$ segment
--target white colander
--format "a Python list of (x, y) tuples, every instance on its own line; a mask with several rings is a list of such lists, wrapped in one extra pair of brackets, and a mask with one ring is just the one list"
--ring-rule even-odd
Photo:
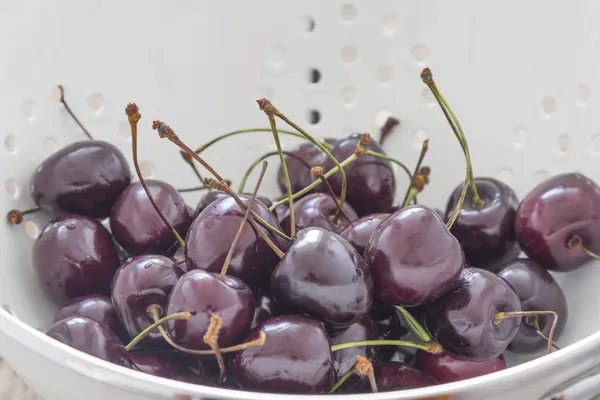
[[(341, 137), (353, 131), (376, 133), (390, 114), (402, 121), (385, 146), (388, 153), (414, 166), (423, 139), (431, 138), (426, 164), (432, 167), (431, 183), (419, 199), (430, 206), (443, 207), (451, 190), (463, 180), (465, 167), (462, 153), (444, 117), (418, 75), (424, 66), (431, 67), (438, 85), (460, 119), (470, 145), (476, 176), (495, 176), (512, 186), (521, 197), (540, 180), (564, 171), (579, 171), (600, 182), (600, 23), (600, 1), (405, 1), (327, 0), (275, 1), (125, 0), (108, 2), (72, 0), (0, 0), (0, 137), (0, 174), (5, 187), (0, 199), (1, 210), (34, 206), (28, 192), (29, 178), (40, 162), (62, 145), (86, 138), (58, 103), (57, 84), (63, 84), (71, 107), (96, 138), (112, 142), (130, 155), (131, 140), (123, 107), (132, 100), (142, 108), (139, 150), (144, 173), (182, 188), (197, 185), (196, 177), (179, 158), (178, 150), (150, 129), (152, 119), (160, 119), (171, 125), (192, 148), (219, 134), (239, 128), (269, 126), (254, 100), (265, 96), (293, 120), (318, 137)], [(0, 354), (32, 388), (48, 400), (118, 400), (173, 399), (175, 395), (188, 395), (193, 399), (314, 399), (322, 397), (269, 395), (189, 385), (126, 370), (70, 349), (44, 336), (56, 309), (41, 292), (30, 264), (30, 245), (49, 217), (32, 214), (21, 226), (0, 225), (0, 301), (12, 314), (0, 310)], [(570, 309), (569, 322), (559, 342), (565, 349), (531, 361), (508, 353), (512, 369), (452, 384), (401, 392), (351, 396), (346, 399), (418, 399), (452, 393), (455, 399), (540, 399), (564, 388), (564, 400), (587, 400), (600, 392), (600, 376), (592, 376), (600, 364), (600, 266), (591, 263), (574, 272), (556, 275), (567, 296)], [(203, 154), (222, 175), (238, 181), (246, 167), (258, 156), (275, 148), (270, 134), (254, 133), (221, 142)], [(273, 158), (262, 192), (268, 195), (278, 194), (275, 183), (277, 161)], [(408, 180), (397, 170), (398, 197), (404, 193)], [(298, 143), (284, 136), (284, 148)], [(194, 207), (199, 195), (188, 196), (189, 203)]]

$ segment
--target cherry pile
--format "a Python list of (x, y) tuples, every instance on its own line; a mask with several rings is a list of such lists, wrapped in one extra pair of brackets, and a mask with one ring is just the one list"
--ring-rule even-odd
[[(165, 378), (206, 385), (275, 393), (359, 393), (408, 389), (462, 380), (507, 368), (502, 353), (507, 349), (522, 353), (561, 350), (556, 341), (567, 322), (567, 304), (563, 292), (549, 271), (566, 272), (580, 267), (600, 252), (600, 187), (582, 174), (568, 173), (547, 179), (519, 201), (513, 189), (493, 178), (474, 176), (466, 136), (426, 68), (420, 76), (437, 100), (466, 158), (465, 180), (449, 195), (445, 212), (418, 203), (417, 195), (428, 187), (431, 170), (423, 164), (429, 144), (426, 140), (413, 172), (367, 135), (356, 133), (339, 140), (313, 138), (266, 99), (258, 100), (259, 107), (268, 117), (270, 128), (231, 132), (192, 151), (169, 125), (153, 120), (152, 128), (177, 147), (200, 179), (206, 193), (197, 205), (186, 204), (180, 191), (164, 181), (143, 179), (137, 162), (137, 127), (142, 114), (134, 103), (125, 108), (131, 126), (134, 169), (139, 180), (134, 182), (126, 159), (116, 146), (90, 138), (67, 146), (44, 160), (31, 179), (31, 196), (37, 207), (27, 211), (10, 210), (7, 220), (18, 225), (26, 215), (40, 210), (55, 215), (33, 244), (32, 263), (44, 291), (61, 306), (47, 335), (69, 346), (115, 364)], [(257, 130), (272, 135), (279, 151), (260, 157), (246, 173), (237, 191), (200, 156), (215, 141)], [(278, 184), (283, 194), (275, 200), (257, 195), (270, 156), (279, 156)], [(403, 199), (394, 199), (397, 188), (392, 164), (399, 164), (411, 178)], [(307, 140), (294, 150), (283, 151), (278, 137), (284, 133)], [(252, 193), (243, 189), (253, 167), (263, 166)], [(397, 122), (391, 119), (382, 132), (382, 140)], [(293, 130), (278, 129), (277, 122), (290, 126)], [(74, 117), (61, 95), (66, 110)]]

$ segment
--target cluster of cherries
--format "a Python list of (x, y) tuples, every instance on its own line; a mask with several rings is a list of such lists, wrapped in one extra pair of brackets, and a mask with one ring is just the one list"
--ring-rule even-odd
[[(556, 176), (538, 185), (520, 202), (512, 189), (495, 178), (474, 178), (465, 135), (427, 68), (421, 76), (438, 101), (466, 157), (466, 178), (449, 197), (445, 213), (417, 203), (417, 196), (429, 182), (429, 168), (422, 166), (428, 144), (426, 140), (414, 173), (390, 156), (366, 134), (354, 134), (340, 140), (314, 139), (265, 99), (257, 101), (269, 120), (272, 133), (281, 163), (277, 180), (284, 195), (273, 201), (256, 195), (267, 165), (262, 156), (253, 166), (262, 165), (262, 171), (252, 194), (243, 191), (246, 176), (237, 192), (199, 154), (214, 142), (244, 131), (226, 134), (193, 152), (168, 125), (154, 120), (152, 128), (179, 148), (208, 191), (194, 210), (185, 203), (180, 191), (163, 181), (143, 179), (137, 161), (137, 125), (141, 115), (135, 103), (125, 108), (132, 130), (133, 160), (139, 180), (133, 183), (129, 165), (120, 150), (107, 142), (92, 139), (73, 143), (46, 158), (31, 179), (31, 194), (37, 208), (25, 211), (12, 210), (7, 217), (14, 224), (21, 223), (24, 215), (39, 210), (58, 215), (43, 230), (32, 247), (32, 264), (46, 293), (62, 306), (46, 334), (62, 343), (112, 363), (162, 377), (199, 384), (273, 393), (360, 393), (415, 388), (466, 379), (507, 368), (502, 354), (506, 349), (526, 353), (553, 347), (568, 318), (564, 293), (548, 271), (569, 271), (579, 267), (600, 251), (600, 188), (585, 176), (573, 173)], [(392, 163), (400, 164), (411, 178), (404, 200), (395, 203), (396, 184)], [(308, 141), (290, 152), (280, 149), (280, 134), (296, 135)], [(202, 178), (194, 163), (203, 165), (214, 177)], [(276, 121), (285, 121), (294, 131), (278, 130)], [(398, 121), (389, 120), (381, 139)], [(522, 250), (528, 258), (517, 258)]]

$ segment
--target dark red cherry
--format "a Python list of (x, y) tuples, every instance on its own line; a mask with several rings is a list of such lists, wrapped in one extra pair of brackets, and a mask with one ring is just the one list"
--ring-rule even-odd
[[(394, 340), (421, 341), (412, 332), (401, 318), (398, 312), (394, 309), (387, 318), (383, 319), (375, 320), (379, 337), (379, 339), (386, 340)], [(378, 346), (378, 357), (379, 361), (399, 361), (409, 364), (414, 357), (415, 348), (398, 346)]]
[[(111, 230), (115, 238), (121, 246), (131, 254), (165, 254), (173, 246), (176, 241), (175, 237), (171, 231), (164, 223), (152, 205), (140, 182), (135, 182), (126, 188), (118, 198), (111, 212), (110, 221)], [(192, 221), (192, 217), (180, 193), (173, 186), (158, 180), (147, 179), (145, 181), (154, 200), (162, 214), (179, 234), (184, 238)]]
[(355, 221), (340, 232), (340, 235), (352, 244), (360, 254), (363, 254), (368, 242), (374, 231), (385, 219), (392, 214), (380, 213), (378, 214), (373, 214), (362, 217)]
[(91, 319), (83, 317), (76, 316), (60, 320), (54, 323), (47, 331), (46, 334), (56, 340), (78, 350), (106, 361), (132, 369), (132, 362), (127, 352), (116, 336), (105, 326)]
[(486, 270), (475, 268), (465, 268), (452, 290), (432, 304), (424, 307), (425, 321), (426, 328), (439, 342), (445, 350), (461, 358), (472, 361), (485, 361), (498, 356), (505, 350), (517, 333), (521, 322), (521, 318), (506, 318), (495, 324), (495, 317), (497, 312), (521, 312), (521, 304), (517, 295), (510, 285), (505, 280)]
[(322, 228), (308, 228), (298, 232), (293, 242), (271, 276), (271, 293), (278, 302), (284, 306), (304, 312), (325, 322), (329, 328), (342, 329), (351, 325), (369, 312), (372, 304), (372, 279), (368, 266), (351, 244), (337, 234)]
[(412, 307), (431, 303), (450, 290), (459, 277), (464, 264), (464, 256), (459, 242), (446, 228), (441, 218), (429, 207), (418, 205), (407, 207), (391, 215), (376, 228), (365, 250), (365, 258), (371, 269), (375, 286), (375, 296), (386, 304)]
[(110, 298), (102, 295), (88, 295), (75, 298), (71, 300), (62, 307), (59, 310), (55, 316), (54, 322), (67, 318), (78, 316), (85, 317), (93, 320), (108, 328), (125, 344), (131, 339), (122, 326)]
[[(330, 195), (322, 193), (312, 193), (295, 202), (294, 207), (296, 231), (311, 227), (320, 227), (338, 233), (358, 218), (355, 212), (349, 204), (345, 202), (342, 207), (346, 216), (350, 219), (350, 221), (342, 215), (336, 218), (338, 207)], [(288, 209), (281, 221), (281, 226), (283, 230), (287, 235), (291, 234), (290, 214)]]
[(557, 271), (568, 271), (578, 268), (591, 258), (578, 248), (570, 248), (569, 242), (575, 235), (581, 238), (583, 245), (590, 251), (594, 253), (600, 252), (600, 189), (597, 184), (581, 174), (574, 173), (560, 175), (550, 178), (531, 190), (527, 196), (523, 199), (518, 209), (515, 224), (516, 233), (520, 246), (529, 258), (537, 262), (545, 268)]
[(385, 392), (386, 391), (401, 390), (425, 387), (435, 385), (438, 383), (435, 379), (424, 372), (416, 369), (400, 362), (389, 361), (375, 366), (374, 371), (377, 386), (379, 391)]
[[(117, 270), (112, 281), (111, 296), (117, 315), (132, 339), (155, 322), (148, 311), (148, 306), (157, 305), (164, 311), (170, 293), (179, 278), (183, 275), (183, 271), (170, 259), (161, 255), (141, 255), (127, 259)], [(164, 340), (156, 329), (147, 335), (143, 340), (144, 345), (152, 342), (163, 345)]]
[[(472, 265), (482, 268), (493, 270), (504, 263), (516, 258), (520, 252), (514, 229), (516, 211), (519, 204), (516, 194), (509, 186), (493, 178), (475, 178), (475, 183), (480, 197), (485, 203), (482, 208), (476, 208), (472, 201), (471, 186), (469, 185), (464, 203), (451, 229), (452, 234), (458, 239), (463, 248), (466, 260)], [(461, 194), (463, 183), (453, 191), (448, 201), (446, 211), (446, 220), (450, 219), (455, 209)]]
[(176, 251), (175, 251), (171, 257), (171, 259), (183, 272), (187, 272), (188, 270), (185, 255), (185, 249), (179, 246), (178, 246)]
[(211, 312), (222, 318), (222, 327), (220, 331), (218, 342), (219, 347), (226, 347), (237, 344), (238, 340), (248, 333), (253, 318), (255, 306), (252, 290), (244, 283), (233, 276), (226, 276), (221, 280), (219, 275), (200, 270), (193, 270), (184, 274), (175, 285), (172, 290), (167, 304), (166, 315), (181, 312), (191, 312), (195, 314), (188, 320), (175, 320), (168, 323), (168, 330), (172, 339), (181, 346), (192, 349), (203, 350), (209, 349), (208, 345), (204, 343), (203, 338), (209, 326)]
[[(265, 196), (257, 195), (256, 199), (260, 201), (268, 208), (272, 206), (272, 201), (266, 197)], [(252, 193), (241, 193), (244, 195), (252, 197)]]
[(110, 281), (119, 264), (119, 260), (112, 237), (108, 231), (98, 220), (78, 215), (65, 215), (54, 219), (45, 227), (35, 242), (32, 249), (32, 263), (44, 290), (56, 301), (60, 303), (73, 298), (90, 294), (108, 294), (110, 290)]
[(280, 308), (281, 308), (271, 296), (267, 294), (261, 294), (255, 297), (255, 310), (253, 319), (251, 325), (251, 329), (255, 328), (258, 325), (264, 321), (273, 317), (278, 316), (281, 312)]
[[(497, 274), (508, 282), (516, 292), (520, 300), (523, 311), (553, 311), (557, 313), (558, 319), (554, 336), (555, 340), (559, 337), (565, 326), (568, 318), (568, 310), (566, 298), (561, 288), (549, 272), (534, 261), (525, 259), (518, 259), (506, 265)], [(530, 353), (547, 347), (547, 342), (537, 334), (535, 329), (525, 317), (517, 334), (508, 347), (510, 350), (521, 353)], [(553, 320), (553, 315), (539, 315), (537, 319), (541, 331), (548, 338)]]
[[(221, 271), (228, 252), (243, 218), (243, 213), (233, 198), (227, 197), (214, 202), (197, 216), (189, 230), (186, 240), (186, 256), (188, 269), (202, 269), (216, 273)], [(236, 277), (253, 287), (264, 285), (279, 258), (248, 222), (244, 227), (234, 250), (228, 269), (228, 274)], [(274, 216), (262, 202), (256, 201), (252, 203), (252, 210), (273, 226), (280, 230), (279, 224)], [(276, 244), (280, 244), (278, 236), (261, 227), (262, 231)], [(251, 197), (244, 195), (239, 195), (241, 200), (247, 205)]]
[(502, 370), (508, 368), (502, 354), (496, 357), (482, 362), (471, 361), (465, 360), (455, 356), (448, 352), (444, 352), (440, 354), (434, 354), (421, 350), (417, 350), (415, 364), (417, 368), (425, 372), (441, 383), (448, 383), (476, 377)]
[[(366, 357), (373, 365), (376, 361), (378, 353), (377, 346), (359, 346), (333, 352), (333, 364), (336, 375), (339, 378), (349, 371), (354, 369), (358, 356)], [(331, 337), (331, 345), (344, 343), (371, 340), (377, 340), (379, 336), (375, 322), (370, 316), (366, 315), (344, 330)], [(349, 393), (363, 391), (369, 388), (369, 382), (367, 377), (356, 374), (352, 374), (338, 390), (340, 393)]]
[(198, 216), (202, 211), (216, 200), (228, 197), (230, 196), (224, 192), (217, 190), (212, 190), (202, 196), (198, 203), (194, 212), (194, 218)]
[(117, 147), (107, 142), (95, 140), (87, 140), (73, 143), (57, 151), (44, 160), (31, 177), (30, 194), (37, 205), (44, 210), (53, 214), (63, 214), (68, 213), (79, 214), (95, 218), (105, 218), (109, 216), (111, 208), (119, 195), (131, 182), (131, 172), (125, 157)]
[(158, 350), (140, 350), (129, 353), (131, 359), (137, 368), (142, 372), (156, 376), (167, 378), (172, 378), (180, 376), (197, 375), (201, 375), (205, 378), (209, 378), (207, 372), (199, 362), (178, 352)]
[[(370, 214), (388, 212), (392, 205), (396, 188), (394, 175), (392, 166), (390, 162), (370, 155), (361, 156), (344, 168), (347, 179), (347, 199), (360, 217)], [(344, 160), (354, 153), (356, 149), (356, 145), (362, 134), (356, 133), (344, 139), (339, 140), (331, 151), (332, 155), (340, 162)], [(338, 172), (329, 178), (329, 182), (338, 196), (341, 192), (342, 175)], [(369, 150), (385, 154), (384, 150), (372, 139), (369, 144)], [(324, 166), (325, 171), (329, 170), (336, 165), (328, 158)], [(326, 186), (322, 184), (316, 190), (323, 192), (327, 190)]]
[[(399, 203), (394, 203), (391, 208), (391, 209), (387, 212), (392, 214), (402, 209), (402, 202), (397, 202)], [(447, 220), (444, 212), (437, 208), (432, 207), (433, 211), (435, 211), (445, 223)]]
[[(312, 183), (314, 179), (311, 171), (311, 167), (322, 166), (325, 162), (327, 158), (326, 154), (314, 144), (306, 141), (290, 152), (296, 157), (285, 155), (284, 160), (287, 166), (289, 177), (293, 194), (299, 191)], [(287, 193), (287, 186), (281, 165), (280, 164), (277, 175), (277, 182), (282, 193)], [(334, 139), (320, 139), (322, 143), (334, 144), (337, 141)]]
[(266, 320), (251, 331), (243, 341), (245, 342), (257, 339), (261, 330), (265, 332), (266, 338), (264, 345), (245, 349), (234, 354), (231, 364), (231, 369), (241, 389), (251, 391), (255, 391), (286, 394), (296, 394), (327, 393), (332, 387), (334, 380), (334, 372), (329, 338), (322, 324), (308, 316), (298, 315), (286, 315)]

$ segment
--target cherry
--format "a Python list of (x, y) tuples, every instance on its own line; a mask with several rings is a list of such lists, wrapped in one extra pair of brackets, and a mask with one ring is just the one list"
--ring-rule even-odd
[[(507, 185), (493, 178), (481, 177), (474, 179), (480, 199), (485, 203), (481, 209), (474, 205), (471, 186), (468, 186), (466, 198), (458, 215), (451, 229), (452, 234), (458, 239), (463, 248), (466, 260), (473, 266), (492, 270), (506, 262), (516, 258), (520, 252), (514, 229), (515, 217), (519, 203), (515, 192)], [(463, 184), (460, 184), (453, 192), (448, 201), (446, 211), (446, 218), (450, 219), (460, 198)]]
[[(555, 338), (560, 335), (566, 324), (568, 317), (568, 310), (566, 298), (561, 288), (549, 272), (533, 260), (519, 259), (508, 264), (496, 274), (508, 282), (516, 292), (520, 300), (523, 311), (547, 310), (556, 312), (558, 319), (554, 335)], [(547, 340), (538, 335), (535, 323), (537, 323), (541, 332), (548, 338), (553, 320), (553, 316), (541, 315), (534, 319), (525, 318), (517, 334), (508, 346), (510, 350), (521, 353), (530, 353), (547, 346)]]
[(215, 201), (220, 199), (229, 197), (229, 195), (224, 192), (217, 190), (212, 190), (202, 196), (198, 203), (194, 212), (194, 218), (198, 216), (202, 211)]
[(266, 320), (249, 333), (244, 342), (257, 339), (260, 331), (265, 332), (267, 339), (262, 346), (245, 349), (234, 354), (231, 364), (231, 369), (240, 387), (244, 390), (288, 394), (298, 394), (325, 393), (329, 391), (334, 381), (334, 371), (329, 337), (321, 323), (307, 316), (299, 315), (286, 315)]
[(248, 332), (253, 318), (255, 305), (251, 289), (243, 282), (232, 276), (226, 276), (221, 280), (219, 275), (200, 270), (193, 270), (184, 274), (174, 286), (169, 297), (166, 310), (167, 315), (185, 311), (195, 313), (189, 320), (176, 320), (168, 322), (168, 332), (175, 343), (188, 349), (207, 350), (211, 347), (202, 340), (210, 324), (210, 312), (222, 318), (222, 327), (219, 334), (218, 341), (219, 347), (226, 347), (234, 344)]
[(266, 320), (279, 315), (281, 310), (279, 309), (281, 308), (271, 296), (266, 294), (261, 294), (255, 297), (255, 307), (254, 316), (251, 325), (251, 329), (255, 328), (259, 324)]
[(352, 244), (360, 254), (363, 254), (368, 242), (374, 231), (385, 219), (391, 215), (387, 213), (380, 213), (378, 214), (373, 214), (362, 217), (355, 221), (350, 225), (341, 230), (340, 235)]
[(441, 383), (448, 383), (476, 377), (502, 370), (507, 368), (504, 357), (501, 355), (482, 362), (468, 361), (455, 356), (447, 352), (436, 354), (429, 353), (421, 350), (417, 350), (415, 363), (417, 368), (425, 372)]
[[(375, 213), (385, 213), (391, 208), (395, 192), (395, 180), (391, 162), (371, 155), (361, 155), (358, 159), (344, 168), (347, 179), (347, 199), (359, 216), (363, 216)], [(355, 133), (344, 139), (339, 140), (330, 152), (337, 160), (342, 161), (353, 154), (356, 149), (356, 145), (363, 134), (359, 133)], [(340, 172), (329, 177), (329, 182), (336, 193), (340, 196), (342, 180)], [(382, 148), (374, 141), (370, 141), (368, 146), (369, 150), (385, 154)], [(327, 171), (331, 169), (336, 165), (328, 158), (323, 168)], [(316, 189), (322, 192), (327, 190), (326, 186), (322, 184)]]
[(32, 176), (30, 184), (30, 194), (37, 205), (42, 209), (53, 214), (79, 214), (95, 218), (105, 218), (110, 215), (110, 211), (117, 198), (130, 183), (131, 179), (131, 173), (125, 157), (117, 147), (107, 142), (95, 140), (87, 140), (73, 143), (57, 151), (44, 160)]
[(132, 369), (132, 362), (126, 350), (120, 343), (117, 337), (107, 328), (103, 325), (89, 318), (75, 316), (57, 321), (47, 330), (46, 334), (56, 340), (78, 350), (106, 361)]
[(591, 258), (578, 247), (570, 245), (575, 237), (579, 238), (585, 248), (594, 253), (598, 253), (600, 249), (600, 187), (588, 178), (578, 173), (568, 173), (559, 175), (548, 179), (533, 189), (529, 193), (522, 201), (518, 209), (515, 224), (516, 233), (520, 246), (529, 258), (537, 262), (546, 269), (558, 271), (568, 271), (578, 268)]
[(465, 268), (461, 274), (453, 289), (435, 302), (424, 307), (425, 321), (426, 328), (438, 341), (445, 350), (461, 358), (472, 361), (485, 361), (498, 356), (504, 351), (517, 333), (521, 322), (519, 318), (509, 318), (498, 321), (498, 314), (505, 312), (521, 312), (521, 304), (519, 298), (508, 282), (489, 271), (477, 268)]
[(411, 307), (431, 303), (450, 290), (459, 277), (464, 264), (464, 256), (459, 242), (446, 228), (443, 221), (431, 208), (420, 205), (407, 207), (391, 215), (376, 228), (365, 250), (365, 258), (371, 269), (373, 276), (376, 297), (387, 304), (394, 304)]
[(308, 228), (298, 232), (293, 242), (271, 276), (271, 293), (276, 300), (284, 306), (301, 311), (320, 319), (332, 329), (344, 329), (357, 321), (369, 312), (372, 304), (372, 279), (368, 266), (351, 244), (337, 234), (322, 228)]
[(201, 383), (212, 383), (213, 378), (212, 374), (197, 361), (180, 353), (172, 351), (143, 350), (131, 352), (129, 355), (135, 366), (141, 371), (145, 373), (160, 377), (175, 379), (179, 377), (186, 377), (191, 376), (193, 378), (197, 377), (204, 382)]
[[(296, 231), (311, 227), (320, 227), (338, 233), (358, 218), (355, 212), (349, 204), (345, 202), (342, 207), (344, 214), (337, 217), (338, 211), (338, 207), (335, 201), (329, 195), (322, 193), (312, 193), (298, 200), (294, 205)], [(283, 230), (287, 235), (291, 235), (290, 214), (288, 209), (281, 220), (281, 226)], [(350, 220), (346, 219), (347, 216)]]
[[(284, 157), (287, 168), (293, 194), (297, 192), (312, 183), (314, 179), (311, 171), (311, 167), (323, 165), (327, 159), (327, 157), (324, 152), (311, 142), (305, 142), (290, 152), (297, 157), (292, 157), (288, 155)], [(287, 193), (287, 187), (282, 168), (280, 164), (277, 175), (277, 182), (282, 193)], [(337, 141), (334, 139), (327, 138), (320, 140), (323, 143), (333, 144)]]
[[(171, 291), (183, 272), (171, 259), (161, 255), (142, 255), (129, 258), (118, 268), (112, 280), (111, 295), (116, 312), (130, 337), (133, 338), (154, 323), (152, 316), (148, 313), (148, 307), (155, 304), (164, 309)], [(156, 344), (163, 344), (164, 342), (159, 332), (155, 330), (147, 335), (143, 340), (143, 345), (152, 342)]]
[[(202, 269), (212, 272), (220, 272), (222, 268), (232, 242), (238, 230), (244, 214), (233, 198), (229, 197), (217, 200), (198, 215), (189, 230), (186, 240), (186, 257), (188, 269)], [(259, 234), (247, 223), (243, 229), (228, 267), (228, 273), (240, 279), (252, 287), (262, 286), (267, 280), (271, 272), (280, 259)], [(251, 209), (270, 224), (279, 229), (279, 225), (274, 216), (262, 202), (254, 201)], [(262, 227), (260, 228), (275, 243), (279, 243), (279, 237)], [(244, 195), (239, 195), (240, 199), (247, 205), (251, 197)]]
[(32, 246), (32, 263), (44, 290), (56, 301), (60, 303), (81, 296), (92, 294), (108, 294), (112, 277), (119, 264), (119, 259), (111, 235), (98, 220), (79, 215), (65, 215), (53, 219), (43, 230)]
[[(135, 182), (129, 186), (121, 193), (113, 207), (110, 217), (110, 225), (112, 233), (119, 244), (131, 254), (164, 254), (172, 247), (176, 240), (172, 232), (164, 223), (152, 205), (140, 182)], [(185, 235), (192, 221), (192, 217), (180, 193), (172, 186), (162, 181), (149, 179), (145, 181), (155, 202), (165, 218), (181, 236)]]
[[(402, 202), (397, 202), (399, 203), (394, 203), (390, 210), (389, 209), (388, 213), (392, 214), (398, 211), (403, 208), (402, 206)], [(437, 208), (432, 208), (440, 217), (445, 222), (447, 222), (446, 216), (444, 212)]]
[[(377, 340), (379, 336), (375, 322), (370, 316), (365, 315), (356, 322), (331, 338), (331, 343), (334, 344), (372, 340)], [(359, 355), (367, 358), (371, 363), (375, 363), (378, 352), (376, 346), (363, 346), (359, 347), (354, 347), (334, 352), (333, 355), (333, 366), (337, 377), (340, 377), (349, 371), (354, 369), (355, 364)], [(352, 374), (337, 391), (347, 393), (362, 391), (369, 388), (369, 382), (367, 376), (364, 375)]]
[(183, 272), (187, 272), (188, 271), (185, 254), (185, 248), (178, 246), (177, 249), (171, 257), (171, 259)]
[(438, 383), (434, 378), (423, 372), (400, 362), (390, 361), (375, 366), (375, 374), (377, 386), (380, 391), (391, 391), (425, 387), (435, 385)]
[[(375, 320), (380, 340), (402, 340), (416, 342), (420, 341), (418, 337), (412, 333), (412, 332), (401, 319), (393, 307), (393, 310), (386, 319)], [(380, 361), (399, 361), (407, 364), (411, 362), (417, 349), (413, 347), (393, 346), (378, 346), (378, 357)]]
[(55, 316), (54, 323), (64, 319), (77, 316), (89, 318), (108, 328), (124, 343), (128, 342), (130, 338), (121, 324), (110, 298), (100, 295), (88, 295), (75, 298), (66, 303), (63, 307), (60, 308)]

